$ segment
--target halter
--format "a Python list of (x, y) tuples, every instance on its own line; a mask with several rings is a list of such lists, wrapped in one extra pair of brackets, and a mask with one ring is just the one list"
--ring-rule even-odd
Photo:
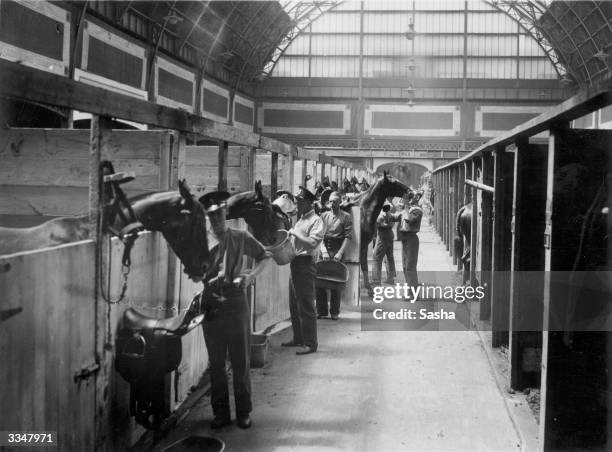
[[(103, 175), (104, 190), (106, 201), (104, 208), (105, 228), (113, 235), (119, 238), (124, 245), (124, 251), (122, 257), (122, 266), (123, 282), (121, 292), (119, 298), (113, 301), (102, 292), (103, 298), (109, 303), (116, 304), (124, 299), (127, 288), (127, 281), (131, 265), (131, 251), (140, 231), (144, 230), (144, 226), (137, 218), (132, 207), (120, 185), (131, 181), (135, 178), (133, 173), (114, 173), (112, 166), (102, 168), (103, 173), (107, 168), (112, 173)], [(120, 231), (111, 226), (115, 221), (118, 216), (126, 225)], [(127, 211), (127, 217), (123, 209)]]

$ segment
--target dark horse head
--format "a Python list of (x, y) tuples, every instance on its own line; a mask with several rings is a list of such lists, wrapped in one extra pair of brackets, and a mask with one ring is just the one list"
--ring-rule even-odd
[(276, 244), (277, 238), (277, 229), (290, 229), (290, 222), (289, 218), (279, 207), (275, 205), (263, 194), (261, 180), (255, 183), (255, 190), (236, 194), (230, 197), (227, 201), (227, 209), (228, 207), (227, 219), (243, 218), (252, 230), (254, 237), (258, 240), (265, 246), (270, 246)]
[(382, 178), (378, 179), (374, 184), (370, 186), (361, 198), (360, 207), (361, 205), (361, 222), (362, 232), (366, 232), (372, 234), (375, 232), (375, 223), (385, 201), (389, 197), (401, 197), (408, 192), (409, 187), (390, 175), (385, 171)]
[[(203, 207), (194, 197), (185, 181), (179, 181), (179, 191), (150, 193), (137, 196), (129, 199), (129, 203), (136, 219), (147, 229), (161, 232), (164, 237), (185, 268), (185, 273), (191, 277), (203, 277), (209, 265), (209, 254), (206, 229), (206, 215)], [(125, 229), (133, 219), (127, 206), (122, 206), (120, 212), (113, 216), (112, 222), (109, 226), (117, 232)]]

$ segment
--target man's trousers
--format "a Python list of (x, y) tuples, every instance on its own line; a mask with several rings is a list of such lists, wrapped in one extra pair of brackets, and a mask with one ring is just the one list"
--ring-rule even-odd
[(227, 300), (223, 301), (223, 306), (212, 313), (203, 323), (204, 336), (209, 357), (211, 374), (211, 404), (215, 417), (230, 418), (229, 394), (225, 363), (228, 351), (232, 369), (236, 416), (246, 416), (252, 411), (250, 371), (250, 315), (249, 308), (244, 291), (240, 289), (225, 293)]
[(300, 343), (313, 348), (316, 350), (318, 345), (317, 338), (316, 313), (314, 307), (315, 285), (315, 275), (316, 271), (313, 256), (298, 256), (290, 263), (291, 277), (290, 312), (293, 331), (293, 339), (296, 343)]
[(417, 262), (418, 264), (419, 240), (417, 233), (413, 232), (403, 232), (401, 236), (402, 248), (402, 254), (403, 270), (406, 283), (411, 286), (418, 286)]

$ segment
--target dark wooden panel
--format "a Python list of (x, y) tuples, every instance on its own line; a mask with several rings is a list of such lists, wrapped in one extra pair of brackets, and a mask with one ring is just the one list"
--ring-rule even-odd
[(451, 113), (397, 112), (372, 112), (372, 128), (386, 128), (409, 129), (453, 129), (453, 114)]
[[(63, 60), (64, 24), (12, 1), (3, 1), (0, 5), (0, 40), (8, 44), (57, 60)], [(33, 34), (31, 30), (37, 30)]]
[(90, 36), (89, 39), (89, 49), (87, 67), (88, 71), (137, 88), (142, 89), (143, 67), (143, 60), (129, 53), (124, 52), (117, 48)]
[(189, 105), (193, 105), (193, 82), (177, 76), (159, 67), (158, 72), (158, 95)]
[(244, 105), (237, 102), (235, 104), (235, 115), (234, 119), (239, 122), (247, 124), (253, 124), (253, 108)]
[(304, 110), (274, 109), (264, 109), (264, 126), (269, 127), (287, 127), (310, 128), (343, 128), (343, 111), (320, 111)]
[(223, 117), (227, 117), (228, 107), (228, 98), (205, 88), (203, 90), (203, 109), (209, 112)]
[(483, 123), (482, 128), (484, 130), (509, 130), (537, 116), (537, 113), (483, 113), (482, 118)]

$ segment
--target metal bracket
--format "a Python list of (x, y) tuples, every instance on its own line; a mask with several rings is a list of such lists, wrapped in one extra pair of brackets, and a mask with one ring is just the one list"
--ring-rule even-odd
[(550, 249), (551, 247), (551, 237), (552, 229), (551, 224), (547, 224), (545, 227), (544, 236), (544, 248), (546, 249)]
[(100, 365), (96, 363), (95, 363), (93, 364), (92, 364), (87, 367), (85, 367), (80, 370), (75, 372), (74, 377), (74, 383), (78, 383), (83, 380), (87, 379), (96, 373), (100, 370)]

